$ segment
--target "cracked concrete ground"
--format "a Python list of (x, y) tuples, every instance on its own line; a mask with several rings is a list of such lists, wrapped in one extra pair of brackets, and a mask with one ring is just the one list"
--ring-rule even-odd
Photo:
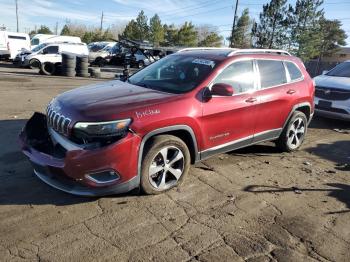
[(270, 261), (350, 261), (350, 133), (350, 124), (318, 118), (313, 120), (305, 143), (300, 151), (293, 153), (280, 153), (271, 142), (217, 156), (193, 166), (182, 187), (157, 196), (146, 196), (133, 193), (96, 199), (78, 197), (66, 194), (49, 187), (34, 177), (30, 164), (19, 151), (17, 135), (25, 122), (35, 110), (43, 111), (52, 97), (71, 88), (100, 80), (67, 79), (55, 77), (49, 78), (30, 75), (14, 75), (1, 73), (4, 68), (0, 68), (0, 122), (1, 129), (0, 146), (0, 261), (7, 261), (247, 261), (251, 262)]

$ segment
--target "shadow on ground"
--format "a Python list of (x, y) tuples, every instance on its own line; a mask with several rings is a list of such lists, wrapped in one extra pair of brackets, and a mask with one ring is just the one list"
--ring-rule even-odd
[(349, 130), (350, 132), (350, 122), (333, 119), (315, 116), (312, 120), (309, 126), (309, 128), (314, 129), (342, 129)]
[(328, 192), (327, 196), (335, 198), (346, 205), (347, 209), (344, 210), (332, 211), (325, 214), (335, 214), (346, 213), (350, 212), (350, 185), (338, 183), (328, 183), (324, 185), (332, 188), (323, 188), (317, 189), (313, 188), (279, 187), (274, 186), (256, 185), (251, 185), (244, 188), (244, 191), (254, 193), (274, 193), (293, 192), (299, 194), (303, 192)]

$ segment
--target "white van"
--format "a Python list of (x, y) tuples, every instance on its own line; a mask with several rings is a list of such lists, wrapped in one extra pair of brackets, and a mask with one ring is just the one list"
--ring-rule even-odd
[(36, 34), (31, 40), (31, 45), (32, 49), (39, 45), (43, 43), (47, 43), (64, 42), (77, 43), (81, 43), (81, 41), (80, 37), (72, 36), (51, 35), (48, 34)]
[(86, 43), (44, 43), (40, 49), (38, 48), (39, 46), (35, 49), (36, 51), (29, 54), (22, 59), (24, 59), (22, 63), (23, 66), (28, 66), (32, 68), (40, 68), (42, 63), (49, 62), (54, 63), (54, 64), (62, 62), (62, 58), (61, 53), (70, 53), (76, 55), (81, 55), (88, 56), (89, 52)]
[(4, 31), (0, 31), (0, 58), (10, 59), (14, 59), (18, 53), (20, 53), (23, 49), (30, 50), (30, 39), (28, 34), (22, 33)]

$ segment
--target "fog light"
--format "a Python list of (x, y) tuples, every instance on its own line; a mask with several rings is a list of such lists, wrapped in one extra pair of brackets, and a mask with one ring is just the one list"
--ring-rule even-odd
[(116, 172), (113, 170), (107, 170), (103, 171), (87, 174), (85, 177), (90, 180), (97, 184), (103, 185), (101, 184), (107, 184), (112, 183), (120, 179), (120, 177), (117, 172)]

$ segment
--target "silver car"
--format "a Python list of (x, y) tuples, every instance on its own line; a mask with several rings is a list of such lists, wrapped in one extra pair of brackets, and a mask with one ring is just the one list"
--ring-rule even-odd
[(315, 96), (315, 107), (316, 115), (344, 120), (350, 120), (350, 60), (338, 65), (328, 72), (324, 72), (324, 74), (316, 77), (314, 79), (316, 85)]

